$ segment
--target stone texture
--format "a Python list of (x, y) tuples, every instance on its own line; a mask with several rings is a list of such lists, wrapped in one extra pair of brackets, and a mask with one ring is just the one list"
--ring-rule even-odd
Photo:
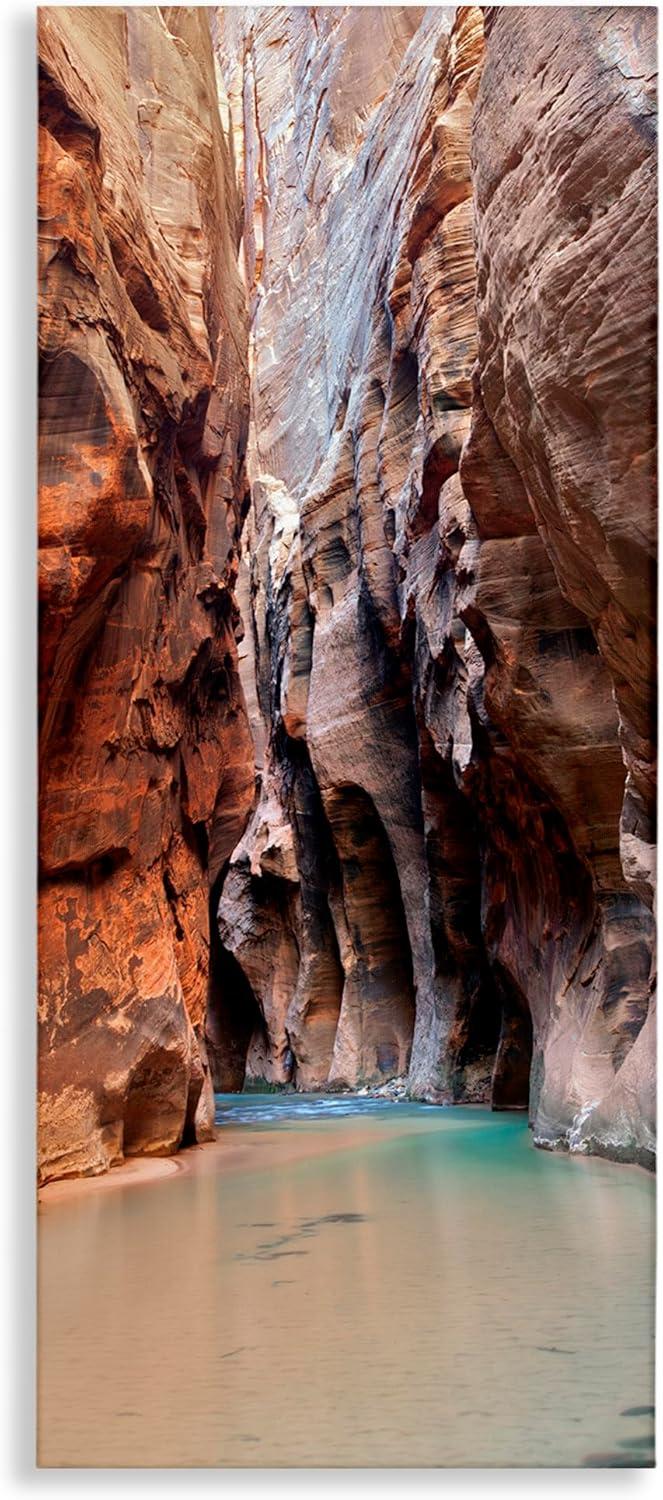
[(215, 35), (245, 206), (241, 256), (249, 303), (252, 410), (248, 457), (253, 503), (244, 538), (264, 763), (257, 811), (232, 858), (218, 913), (221, 943), (249, 987), (254, 1024), (243, 1048), (249, 1073), (302, 1086), (364, 1085), (407, 1072), (410, 1091), (431, 1099), (529, 1108), (537, 1141), (650, 1161), (653, 1148), (652, 898), (654, 441), (654, 20), (648, 11), (363, 8), (219, 10)]
[(238, 1089), (247, 1077), (300, 1088), (389, 1087), (435, 1101), (529, 1109), (536, 1142), (652, 1164), (654, 1147), (653, 917), (655, 440), (655, 14), (644, 9), (337, 7), (42, 11), (42, 373), (40, 555), (42, 587), (42, 1139), (46, 1175), (101, 1170), (127, 1151), (166, 1151), (209, 1130), (211, 1082)]
[(236, 582), (248, 412), (245, 300), (236, 267), (238, 204), (228, 142), (221, 125), (207, 11), (166, 9), (43, 9), (40, 14), (40, 442), (39, 568), (40, 572), (40, 1156), (43, 1178), (100, 1171), (132, 1152), (171, 1152), (185, 1139), (207, 1139), (213, 1127), (213, 1100), (203, 1032), (210, 988), (208, 893), (241, 834), (254, 797), (253, 753), (238, 675)]
[[(545, 588), (546, 604), (519, 610), (519, 645), (494, 632), (492, 583), (481, 626), (491, 632), (485, 703), (531, 775), (561, 814), (591, 881), (591, 907), (574, 937), (579, 966), (564, 965), (564, 981), (549, 1019), (536, 1028), (542, 1040), (535, 1131), (542, 1143), (570, 1137), (619, 1154), (649, 1154), (654, 1139), (653, 1026), (644, 1024), (651, 985), (651, 906), (654, 874), (654, 569), (656, 544), (654, 447), (656, 130), (656, 41), (653, 17), (644, 10), (507, 12), (488, 12), (489, 39), (473, 134), (473, 175), (477, 217), (477, 298), (481, 415), (474, 466), (497, 445), (521, 477), (551, 582), (560, 588), (562, 615), (536, 563), (536, 593)], [(496, 115), (499, 96), (509, 98), (509, 110)], [(529, 981), (530, 1006), (538, 1008), (536, 985)], [(520, 965), (528, 949), (519, 930)], [(546, 953), (543, 929), (534, 951)], [(559, 894), (568, 912), (568, 890)]]

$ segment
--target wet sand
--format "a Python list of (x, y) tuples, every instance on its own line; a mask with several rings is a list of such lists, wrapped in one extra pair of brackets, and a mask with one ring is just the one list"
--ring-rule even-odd
[(230, 1124), (223, 1129), (223, 1138), (202, 1146), (189, 1147), (168, 1158), (132, 1158), (126, 1160), (111, 1171), (97, 1176), (63, 1179), (49, 1183), (38, 1190), (39, 1213), (47, 1212), (50, 1208), (95, 1194), (141, 1187), (178, 1173), (201, 1175), (232, 1172), (238, 1170), (278, 1170), (313, 1157), (360, 1148), (365, 1144), (364, 1127), (349, 1124), (328, 1134), (314, 1133), (288, 1136), (278, 1129), (268, 1130), (263, 1127), (258, 1136), (248, 1141), (246, 1128), (234, 1129)]

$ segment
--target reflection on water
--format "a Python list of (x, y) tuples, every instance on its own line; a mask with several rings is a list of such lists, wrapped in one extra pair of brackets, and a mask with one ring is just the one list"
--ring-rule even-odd
[(362, 1100), (227, 1096), (219, 1099), (220, 1144), (188, 1155), (189, 1169), (159, 1182), (85, 1195), (48, 1207), (40, 1226), (40, 1459), (46, 1465), (639, 1466), (653, 1462), (653, 1181), (641, 1171), (534, 1151), (522, 1117)]

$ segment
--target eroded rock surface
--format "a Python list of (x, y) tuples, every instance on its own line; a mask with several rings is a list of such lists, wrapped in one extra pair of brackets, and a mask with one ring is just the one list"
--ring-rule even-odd
[(41, 581), (42, 1145), (45, 1175), (101, 1170), (129, 1151), (167, 1151), (210, 1130), (211, 1083), (240, 1089), (245, 1077), (304, 1088), (404, 1087), (422, 1099), (529, 1109), (536, 1141), (651, 1163), (654, 1149), (653, 879), (654, 867), (655, 12), (643, 8), (173, 8), (41, 11)]
[(213, 1100), (203, 1032), (210, 986), (208, 895), (243, 830), (254, 795), (253, 753), (238, 674), (235, 587), (248, 413), (246, 306), (236, 264), (239, 200), (219, 109), (208, 13), (204, 10), (93, 8), (40, 11), (40, 709), (40, 1154), (43, 1177), (102, 1170), (129, 1153), (170, 1151), (213, 1130)]
[[(477, 604), (489, 636), (485, 704), (530, 775), (559, 811), (590, 881), (581, 918), (569, 921), (570, 891), (581, 892), (580, 877), (562, 883), (557, 900), (562, 925), (553, 954), (559, 973), (551, 990), (534, 979), (535, 959), (550, 947), (546, 919), (520, 921), (509, 942), (538, 1025), (535, 1131), (542, 1143), (562, 1140), (646, 1158), (654, 1142), (654, 1055), (650, 995), (654, 861), (654, 739), (655, 387), (656, 41), (651, 17), (640, 9), (520, 13), (515, 22), (497, 9), (488, 13), (489, 39), (473, 134), (472, 158), (477, 220), (477, 297), (481, 415), (471, 467), (488, 466), (496, 445), (522, 479), (549, 574), (558, 584), (565, 617), (554, 614), (540, 564), (528, 592), (546, 590), (546, 602), (516, 610), (519, 647), (499, 643), (505, 611), (498, 599), (496, 632), (492, 558), (488, 566), (489, 608), (482, 607), (482, 542)], [(465, 491), (482, 527), (471, 476)], [(507, 111), (496, 113), (498, 95), (510, 99)]]
[[(215, 34), (245, 201), (241, 259), (251, 318), (251, 513), (245, 534), (260, 743), (267, 733), (260, 800), (231, 861), (218, 912), (222, 950), (243, 975), (252, 1016), (242, 1046), (249, 1074), (304, 1087), (371, 1084), (407, 1072), (412, 1092), (436, 1100), (530, 1107), (536, 1140), (649, 1161), (653, 1150), (652, 899), (654, 444), (655, 24), (646, 10), (352, 9), (218, 11)], [(229, 998), (218, 992), (219, 1080), (225, 1048), (239, 1062)]]

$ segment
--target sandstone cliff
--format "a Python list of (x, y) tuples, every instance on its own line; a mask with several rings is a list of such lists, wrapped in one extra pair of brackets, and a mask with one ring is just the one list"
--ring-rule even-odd
[[(373, 1083), (406, 1072), (413, 1093), (436, 1100), (530, 1107), (536, 1140), (649, 1161), (653, 1150), (652, 891), (653, 682), (655, 183), (655, 23), (650, 11), (347, 9), (218, 11), (216, 43), (235, 135), (244, 205), (242, 260), (251, 317), (251, 511), (245, 532), (257, 690), (253, 729), (267, 745), (260, 800), (231, 861), (218, 912), (229, 986), (218, 990), (210, 1021), (218, 1080), (233, 1087), (248, 1073), (303, 1087)], [(229, 999), (242, 993), (241, 1026)]]
[(211, 1084), (238, 1089), (246, 1076), (304, 1088), (356, 1087), (405, 1076), (415, 1097), (529, 1108), (536, 1141), (652, 1163), (654, 1146), (653, 891), (654, 869), (655, 12), (634, 8), (173, 8), (42, 11), (40, 553), (41, 592), (42, 1142), (45, 1175), (101, 1170), (129, 1152), (170, 1150), (211, 1130)]
[(209, 895), (245, 825), (254, 790), (253, 756), (238, 674), (236, 580), (248, 413), (247, 318), (237, 265), (238, 203), (229, 144), (221, 124), (207, 11), (166, 9), (43, 9), (40, 14), (40, 516), (40, 1157), (44, 1177), (102, 1170), (129, 1153), (168, 1151), (212, 1132), (213, 1098), (203, 1035), (209, 988)]

